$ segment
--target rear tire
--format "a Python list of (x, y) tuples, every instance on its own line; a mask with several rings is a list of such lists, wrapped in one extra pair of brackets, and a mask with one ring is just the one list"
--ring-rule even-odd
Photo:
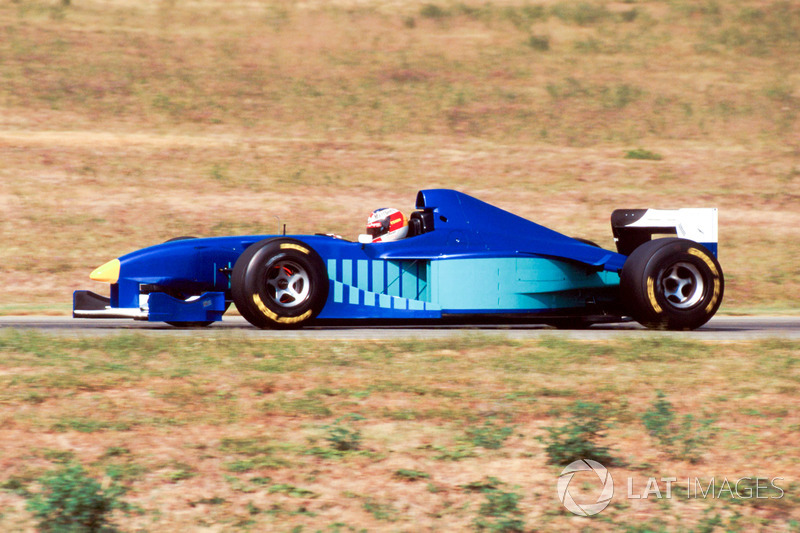
[(232, 297), (241, 315), (253, 325), (260, 328), (297, 328), (306, 324), (318, 315), (327, 301), (329, 282), (323, 261), (315, 251), (303, 242), (294, 239), (277, 237), (263, 240), (248, 247), (235, 263), (231, 278)]
[(717, 311), (722, 301), (724, 290), (724, 279), (721, 267), (712, 253), (703, 246), (690, 240), (675, 238), (665, 238), (650, 241), (636, 248), (626, 261), (621, 272), (620, 289), (623, 303), (633, 318), (650, 329), (693, 330), (705, 324)]

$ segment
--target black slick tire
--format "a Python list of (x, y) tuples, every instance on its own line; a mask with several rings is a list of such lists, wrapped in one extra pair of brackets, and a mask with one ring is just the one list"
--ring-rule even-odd
[(708, 249), (693, 241), (677, 238), (654, 239), (636, 248), (626, 261), (621, 272), (620, 289), (623, 304), (633, 318), (644, 326), (653, 329), (682, 330), (693, 330), (705, 324), (718, 310), (723, 298), (724, 288), (724, 276), (718, 261)]
[(285, 329), (301, 327), (315, 318), (323, 308), (327, 300), (329, 285), (326, 269), (320, 256), (308, 245), (295, 239), (280, 237), (275, 237), (260, 241), (248, 247), (235, 263), (231, 278), (231, 291), (233, 301), (242, 316), (256, 327)]

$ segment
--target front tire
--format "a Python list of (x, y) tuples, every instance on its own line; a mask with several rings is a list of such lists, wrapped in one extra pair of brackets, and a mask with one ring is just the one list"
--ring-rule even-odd
[(242, 316), (255, 326), (261, 328), (296, 328), (306, 324), (319, 314), (327, 301), (328, 289), (327, 271), (322, 260), (314, 250), (304, 243), (294, 239), (277, 237), (266, 239), (250, 246), (235, 263), (231, 279), (232, 298)]
[(621, 274), (620, 287), (623, 303), (636, 321), (651, 329), (692, 330), (704, 325), (717, 311), (722, 301), (724, 290), (724, 279), (721, 267), (712, 253), (702, 245), (686, 239), (666, 238), (650, 241), (635, 249), (625, 262)]

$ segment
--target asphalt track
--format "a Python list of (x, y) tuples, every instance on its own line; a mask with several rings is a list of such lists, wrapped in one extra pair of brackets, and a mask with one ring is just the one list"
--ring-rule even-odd
[(111, 319), (98, 320), (76, 319), (70, 317), (0, 316), (0, 329), (31, 330), (48, 334), (72, 336), (97, 336), (127, 333), (166, 336), (240, 337), (274, 339), (345, 340), (444, 339), (472, 335), (498, 336), (515, 339), (534, 339), (544, 336), (554, 336), (572, 339), (598, 340), (625, 337), (643, 337), (666, 336), (690, 340), (723, 342), (770, 338), (800, 339), (800, 316), (717, 316), (698, 330), (687, 332), (648, 331), (635, 323), (609, 324), (596, 325), (584, 330), (559, 330), (546, 326), (533, 324), (451, 325), (375, 326), (365, 327), (359, 324), (309, 327), (298, 330), (258, 330), (240, 317), (226, 317), (223, 321), (206, 328), (180, 329), (161, 323)]

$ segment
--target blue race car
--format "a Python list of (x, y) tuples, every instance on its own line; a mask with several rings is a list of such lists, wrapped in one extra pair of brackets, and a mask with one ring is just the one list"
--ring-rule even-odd
[[(368, 238), (353, 242), (331, 235), (270, 235), (204, 238), (180, 238), (127, 254), (96, 269), (90, 279), (111, 284), (109, 298), (85, 290), (73, 293), (74, 318), (125, 318), (166, 322), (175, 326), (200, 327), (219, 321), (232, 302), (250, 323), (260, 328), (289, 328), (342, 321), (385, 322), (443, 321), (472, 322), (523, 321), (578, 328), (597, 323), (634, 319), (649, 328), (692, 330), (704, 324), (717, 312), (723, 297), (724, 277), (717, 259), (717, 209), (615, 210), (610, 220), (618, 251), (605, 250), (590, 242), (569, 237), (457, 191), (440, 189), (419, 191), (404, 240), (374, 243)], [(675, 237), (651, 238), (664, 233)]]

